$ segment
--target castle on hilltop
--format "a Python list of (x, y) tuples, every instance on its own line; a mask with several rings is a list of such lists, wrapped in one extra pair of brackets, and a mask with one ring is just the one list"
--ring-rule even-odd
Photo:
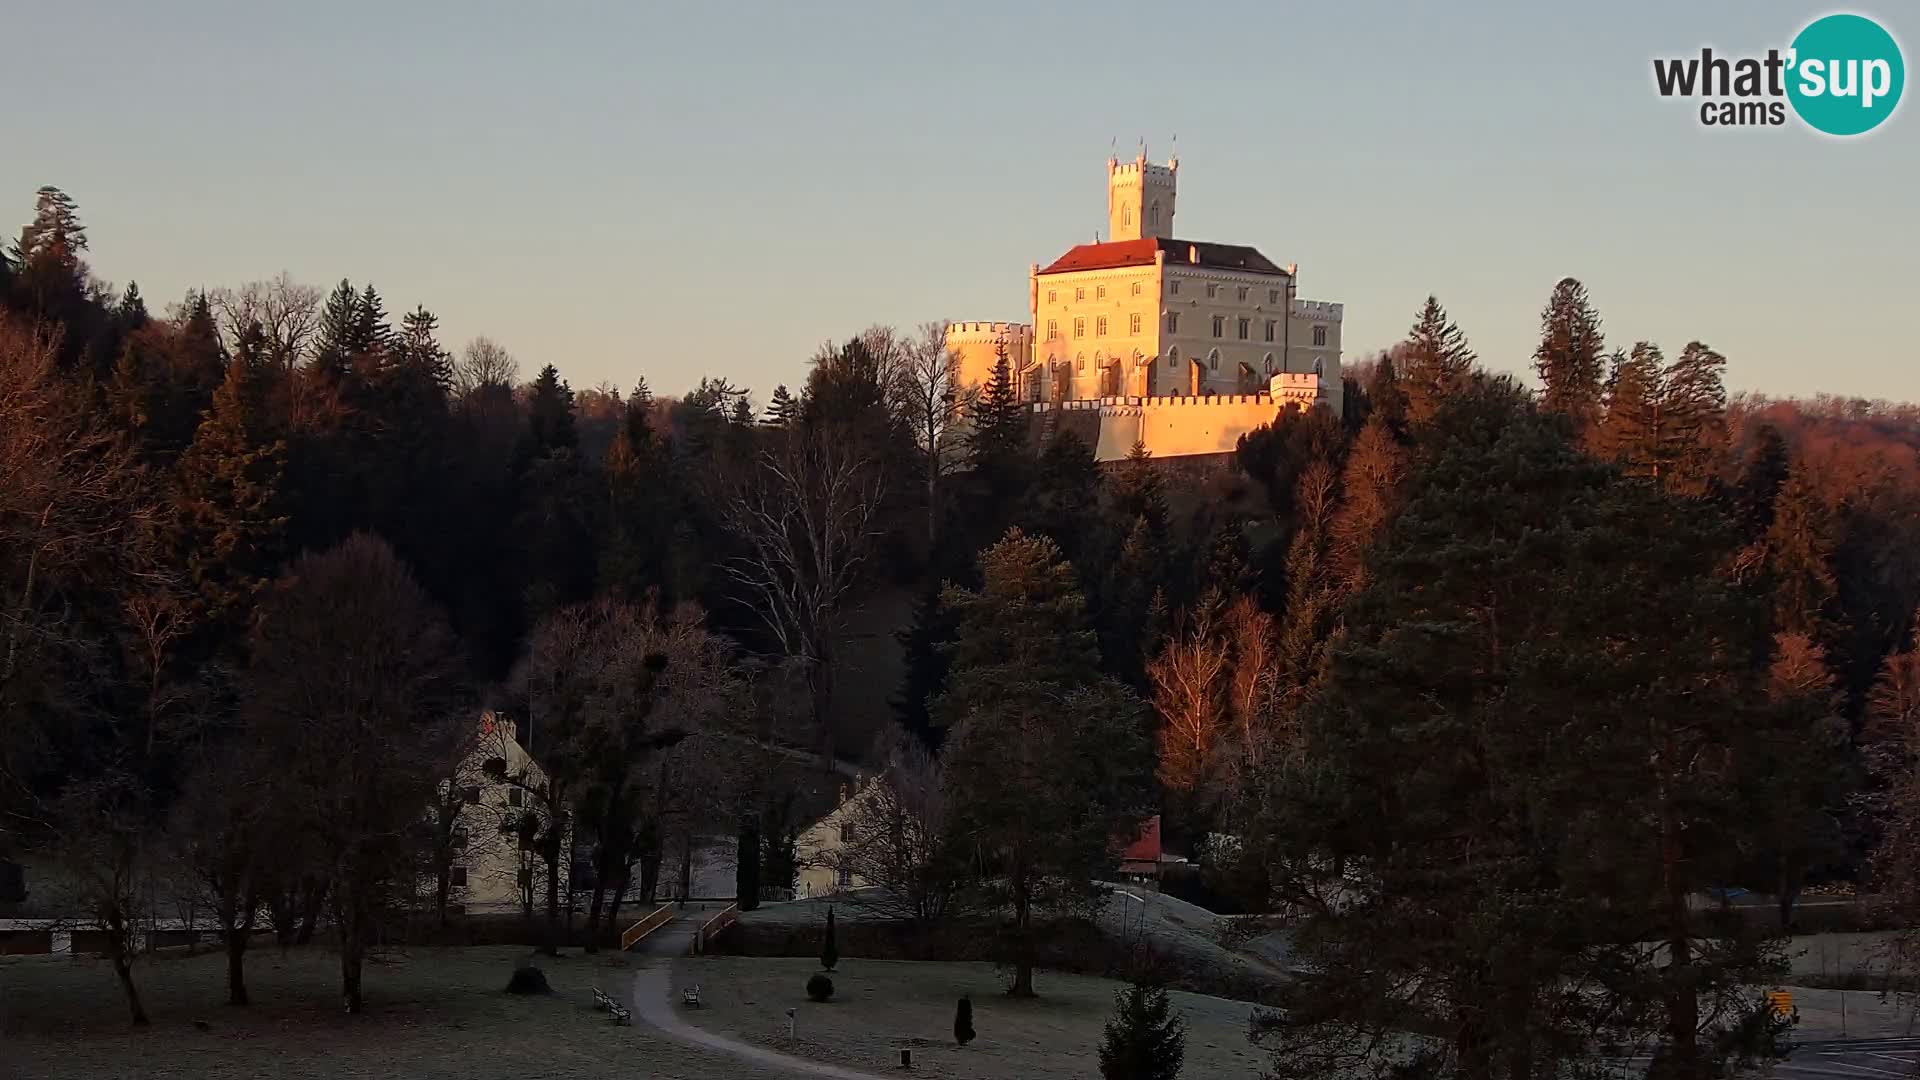
[(1179, 159), (1151, 165), (1143, 152), (1130, 162), (1108, 159), (1108, 240), (1075, 246), (1048, 265), (1029, 268), (1029, 322), (953, 322), (947, 328), (947, 347), (958, 356), (961, 387), (985, 386), (1001, 353), (1008, 357), (1018, 394), (1052, 428), (1065, 421), (1086, 435), (1098, 461), (1123, 459), (1137, 440), (1160, 458), (1231, 453), (1241, 435), (1271, 420), (1289, 402), (1341, 411), (1341, 304), (1298, 298), (1296, 265), (1277, 266), (1253, 247), (1175, 239), (1173, 229)]

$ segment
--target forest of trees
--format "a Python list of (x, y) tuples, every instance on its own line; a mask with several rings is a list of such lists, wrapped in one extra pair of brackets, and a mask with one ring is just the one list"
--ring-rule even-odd
[[(1729, 398), (1713, 348), (1611, 340), (1579, 281), (1555, 284), (1542, 313), (1534, 386), (1487, 370), (1436, 298), (1425, 300), (1401, 345), (1345, 370), (1345, 415), (1291, 409), (1242, 440), (1229, 469), (1187, 485), (1144, 452), (1104, 467), (1070, 430), (1038, 444), (1004, 357), (987, 386), (963, 393), (937, 324), (906, 334), (875, 327), (817, 351), (799, 390), (754, 394), (716, 375), (675, 400), (647, 388), (574, 390), (549, 363), (524, 382), (514, 357), (484, 337), (453, 353), (421, 306), (394, 319), (370, 283), (320, 290), (283, 277), (180, 297), (164, 314), (92, 275), (79, 209), (50, 187), (0, 266), (0, 854), (45, 853), (83, 882), (91, 912), (109, 927), (131, 920), (156, 865), (199, 884), (233, 941), (234, 986), (256, 912), (292, 940), (328, 927), (353, 1008), (366, 944), (445, 856), (430, 827), (488, 704), (514, 716), (544, 771), (513, 829), (556, 895), (564, 820), (600, 870), (592, 914), (655, 890), (669, 835), (707, 819), (739, 832), (743, 862), (790, 869), (795, 803), (744, 745), (868, 759), (885, 787), (843, 858), (916, 923), (998, 912), (1017, 992), (1031, 992), (1037, 918), (1084, 909), (1113, 841), (1155, 811), (1219, 896), (1290, 918), (1313, 976), (1259, 1034), (1284, 1076), (1363, 1066), (1522, 1080), (1603, 1045), (1654, 1042), (1667, 1075), (1703, 1078), (1771, 1034), (1747, 993), (1778, 955), (1746, 925), (1703, 917), (1692, 898), (1733, 885), (1776, 896), (1783, 926), (1802, 888), (1828, 884), (1920, 901), (1920, 651), (1920, 409), (1859, 400)], [(873, 751), (842, 723), (847, 614), (901, 590), (914, 596), (895, 736)], [(137, 1018), (130, 956), (114, 953)]]

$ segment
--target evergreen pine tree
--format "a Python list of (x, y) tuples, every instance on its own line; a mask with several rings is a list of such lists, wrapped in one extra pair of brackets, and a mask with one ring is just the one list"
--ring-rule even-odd
[(264, 335), (256, 323), (244, 332), (211, 408), (178, 464), (184, 556), (199, 608), (211, 629), (232, 636), (247, 626), (257, 597), (273, 576), (284, 553), (286, 522), (281, 495), (287, 447), (272, 429), (267, 400), (273, 375)]
[(329, 295), (320, 313), (313, 362), (313, 368), (327, 386), (337, 385), (344, 381), (356, 350), (356, 337), (360, 314), (360, 297), (348, 280), (343, 278)]
[(895, 635), (902, 648), (902, 685), (893, 702), (896, 720), (911, 734), (932, 750), (938, 750), (945, 737), (945, 728), (933, 722), (929, 706), (944, 688), (949, 668), (948, 648), (957, 633), (957, 624), (950, 609), (943, 605), (939, 588), (934, 585), (915, 604), (910, 625)]
[(732, 423), (738, 426), (745, 427), (754, 425), (754, 412), (749, 397), (744, 393), (735, 400), (730, 418)]
[(15, 251), (22, 268), (30, 268), (43, 259), (73, 271), (79, 266), (81, 254), (90, 247), (86, 230), (79, 217), (76, 202), (58, 187), (44, 186), (37, 191), (34, 220), (23, 227)]
[(776, 387), (767, 410), (765, 422), (768, 426), (782, 428), (789, 426), (797, 419), (799, 410), (798, 404), (783, 383)]
[(1017, 477), (1026, 452), (1028, 427), (1026, 410), (1018, 398), (1009, 359), (1003, 346), (998, 346), (992, 375), (974, 407), (969, 444), (970, 466), (985, 475), (998, 494), (1009, 494), (1017, 490)]
[(381, 353), (393, 344), (393, 331), (385, 311), (383, 301), (370, 282), (365, 286), (356, 303), (351, 341), (353, 354), (364, 357)]
[(834, 908), (830, 905), (827, 914), (820, 961), (824, 970), (830, 972), (834, 971), (839, 958), (836, 937), (836, 928)]
[(1430, 294), (1409, 332), (1408, 338), (1395, 353), (1395, 366), (1406, 395), (1407, 421), (1415, 427), (1423, 427), (1439, 409), (1440, 405), (1463, 385), (1477, 358), (1460, 329), (1449, 318), (1435, 297)]
[(1100, 1073), (1104, 1080), (1173, 1080), (1179, 1075), (1184, 1061), (1185, 1021), (1174, 1011), (1165, 989), (1137, 983), (1115, 994), (1115, 1015), (1106, 1025), (1099, 1053)]
[(542, 368), (533, 385), (528, 407), (530, 432), (536, 452), (548, 453), (561, 448), (571, 449), (578, 445), (573, 408), (573, 393), (568, 385), (558, 377), (557, 368), (550, 364)]
[(1100, 502), (1102, 482), (1099, 467), (1086, 443), (1071, 430), (1061, 429), (1049, 441), (1037, 463), (1017, 519), (1022, 530), (1031, 535), (1045, 535), (1055, 542), (1069, 561), (1084, 566), (1083, 560), (1099, 549)]
[(1637, 342), (1628, 353), (1614, 353), (1604, 393), (1603, 414), (1590, 443), (1598, 457), (1619, 463), (1629, 475), (1652, 477), (1658, 474), (1661, 412), (1665, 368), (1663, 355), (1657, 346), (1647, 342)]
[(1773, 503), (1772, 520), (1766, 536), (1767, 566), (1774, 586), (1776, 630), (1785, 633), (1799, 633), (1821, 644), (1831, 639), (1837, 596), (1837, 582), (1831, 565), (1836, 544), (1834, 523), (1803, 458), (1792, 463), (1786, 480)]
[(654, 397), (644, 375), (638, 377), (633, 390), (629, 396), (628, 401), (631, 408), (640, 410), (643, 415), (650, 416), (651, 410), (654, 404)]
[(123, 328), (128, 331), (137, 330), (148, 323), (150, 316), (140, 292), (137, 282), (130, 282), (117, 305), (116, 314)]
[(1703, 497), (1714, 486), (1729, 439), (1726, 417), (1727, 397), (1723, 379), (1726, 358), (1699, 341), (1692, 341), (1662, 375), (1663, 468), (1660, 479), (1668, 491), (1687, 497)]
[(1544, 386), (1540, 402), (1543, 411), (1567, 417), (1576, 436), (1584, 439), (1597, 420), (1600, 409), (1604, 371), (1604, 339), (1600, 321), (1591, 304), (1585, 288), (1578, 280), (1568, 277), (1557, 283), (1541, 316), (1541, 341), (1534, 354), (1535, 368)]
[(1131, 530), (1135, 521), (1143, 519), (1158, 541), (1164, 541), (1169, 524), (1163, 477), (1144, 442), (1136, 441), (1111, 481), (1111, 500), (1114, 516), (1123, 528)]
[(1770, 424), (1760, 424), (1754, 433), (1753, 444), (1742, 463), (1736, 482), (1736, 499), (1744, 535), (1750, 540), (1764, 535), (1771, 526), (1775, 500), (1789, 473), (1790, 457), (1787, 447), (1777, 428)]

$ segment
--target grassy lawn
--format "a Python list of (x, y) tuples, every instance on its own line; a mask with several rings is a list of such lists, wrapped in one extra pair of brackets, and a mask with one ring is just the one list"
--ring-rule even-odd
[[(804, 983), (819, 967), (815, 960), (754, 957), (717, 957), (676, 961), (675, 985), (700, 984), (704, 1007), (680, 1013), (698, 1026), (797, 1056), (882, 1073), (895, 1067), (898, 1047), (913, 1046), (916, 1075), (949, 1078), (1001, 1077), (1040, 1080), (1097, 1076), (1097, 1048), (1119, 983), (1108, 979), (1037, 972), (1038, 1000), (1016, 1001), (1005, 997), (1004, 984), (990, 964), (842, 960), (834, 975), (835, 999), (821, 1005), (806, 1000)], [(1266, 1059), (1247, 1039), (1248, 1004), (1175, 991), (1171, 998), (1188, 1025), (1186, 1077), (1256, 1078)], [(965, 1048), (955, 1046), (951, 1033), (956, 1001), (964, 993), (972, 995), (977, 1038)], [(796, 1036), (787, 1039), (785, 1009), (797, 1009)]]
[(390, 955), (364, 972), (368, 1012), (352, 1018), (339, 1012), (337, 957), (321, 949), (295, 949), (285, 955), (270, 946), (249, 956), (250, 1008), (226, 1007), (223, 956), (158, 956), (138, 966), (135, 974), (153, 1025), (144, 1031), (131, 1028), (121, 993), (108, 964), (94, 960), (0, 959), (0, 1078), (27, 1080), (90, 1077), (317, 1077), (338, 1078), (441, 1077), (483, 1080), (530, 1077), (770, 1077), (728, 1059), (666, 1041), (642, 1026), (616, 1027), (590, 1004), (595, 985), (624, 1002), (629, 995), (628, 957), (615, 955), (540, 960), (556, 993), (546, 997), (514, 997), (502, 992), (514, 964), (527, 953), (521, 948), (413, 949)]

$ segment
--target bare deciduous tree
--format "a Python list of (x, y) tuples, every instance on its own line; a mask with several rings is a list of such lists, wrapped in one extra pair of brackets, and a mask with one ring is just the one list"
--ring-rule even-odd
[(294, 281), (288, 273), (283, 272), (272, 279), (249, 282), (237, 289), (221, 289), (211, 293), (210, 300), (218, 314), (224, 343), (230, 352), (237, 351), (241, 337), (253, 325), (258, 324), (266, 336), (269, 356), (283, 369), (297, 368), (306, 358), (318, 330), (322, 293), (317, 287)]
[(851, 794), (839, 820), (845, 837), (842, 845), (818, 855), (821, 864), (873, 886), (854, 893), (852, 903), (881, 917), (909, 921), (922, 932), (932, 931), (958, 912), (968, 881), (966, 858), (956, 847), (949, 826), (944, 770), (938, 760), (917, 740), (891, 731), (876, 749), (873, 760), (885, 763), (885, 769)]
[(875, 520), (884, 488), (879, 470), (848, 440), (837, 438), (829, 431), (801, 425), (773, 436), (774, 442), (738, 475), (719, 506), (722, 522), (747, 551), (727, 564), (727, 571), (754, 599), (754, 609), (784, 653), (803, 664), (823, 761), (830, 767), (835, 753), (835, 726), (832, 716), (833, 641), (846, 599), (861, 574), (876, 534)]
[(483, 336), (475, 338), (468, 343), (454, 368), (454, 392), (457, 399), (465, 399), (481, 388), (505, 388), (509, 391), (518, 385), (519, 371), (517, 362), (507, 350), (492, 339)]
[(1182, 631), (1171, 637), (1160, 654), (1148, 663), (1148, 674), (1153, 687), (1153, 702), (1163, 721), (1159, 743), (1159, 777), (1170, 789), (1190, 792), (1200, 783), (1212, 763), (1215, 745), (1227, 719), (1231, 672), (1228, 651), (1205, 604), (1197, 608)]
[(264, 608), (242, 708), (286, 759), (275, 788), (298, 802), (312, 831), (317, 866), (331, 884), (331, 913), (340, 948), (343, 998), (348, 1013), (362, 1011), (362, 965), (381, 915), (410, 901), (420, 856), (421, 825), (445, 762), (453, 756), (474, 712), (453, 634), (412, 576), (383, 541), (358, 533), (328, 553), (304, 555)]
[(940, 484), (945, 476), (959, 468), (964, 447), (954, 424), (960, 403), (959, 358), (946, 344), (946, 328), (944, 323), (923, 324), (919, 336), (905, 343), (899, 393), (904, 415), (908, 418), (916, 442), (922, 454), (927, 486), (928, 538), (932, 544), (937, 532)]

